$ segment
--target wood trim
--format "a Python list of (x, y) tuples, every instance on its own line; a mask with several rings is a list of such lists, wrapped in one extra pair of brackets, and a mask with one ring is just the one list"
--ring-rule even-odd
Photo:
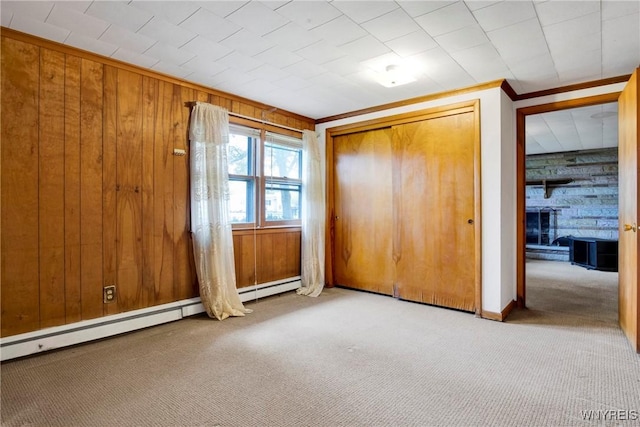
[(511, 85), (509, 84), (507, 80), (504, 80), (502, 84), (501, 83), (501, 88), (505, 93), (512, 101), (516, 101), (518, 99), (518, 95)]
[(480, 315), (482, 308), (482, 208), (481, 153), (480, 101), (476, 98), (473, 108), (475, 126), (474, 133), (474, 197), (475, 201), (474, 214), (475, 219), (474, 223), (475, 241), (475, 302), (475, 314)]
[(516, 101), (563, 93), (586, 89), (618, 83), (627, 82), (631, 76), (630, 73), (629, 75), (625, 75), (575, 84), (546, 90), (531, 92), (515, 96), (517, 98), (512, 100)]
[(512, 301), (499, 313), (497, 313), (483, 310), (481, 317), (487, 319), (491, 320), (500, 321), (500, 322), (504, 321), (511, 312), (516, 306), (516, 301)]
[(442, 92), (394, 102), (358, 110), (318, 119), (315, 122), (316, 125), (337, 120), (354, 117), (366, 114), (419, 103), (450, 97), (463, 94), (485, 90), (498, 87), (504, 88), (505, 80), (501, 79), (485, 83), (466, 87), (455, 90)]
[[(117, 60), (52, 41), (4, 27), (0, 27), (0, 36), (7, 37), (49, 49), (75, 56), (136, 73), (188, 88), (207, 93), (211, 95), (231, 99), (230, 106), (225, 107), (231, 111), (245, 115), (252, 116), (256, 114), (251, 111), (244, 111), (243, 107), (248, 105), (261, 110), (261, 115), (277, 112), (283, 115), (309, 124), (313, 123), (313, 119), (289, 111), (278, 109), (277, 107), (257, 102), (253, 100), (242, 97), (218, 90), (182, 79), (171, 76)], [(266, 120), (265, 116), (258, 119)]]
[(336, 285), (335, 280), (335, 273), (334, 269), (335, 249), (334, 241), (335, 237), (335, 209), (334, 178), (335, 174), (334, 161), (333, 138), (330, 131), (326, 129), (325, 134), (326, 168), (326, 216), (325, 239), (325, 283), (328, 287), (332, 287)]
[(517, 181), (516, 196), (516, 224), (517, 228), (516, 233), (517, 237), (516, 258), (517, 304), (519, 308), (526, 308), (526, 273), (525, 250), (526, 235), (525, 216), (526, 172), (525, 159), (526, 155), (525, 138), (525, 128), (526, 116), (530, 115), (607, 103), (612, 102), (617, 102), (620, 92), (599, 95), (520, 108), (516, 110), (516, 177)]
[(255, 235), (269, 234), (288, 233), (302, 230), (301, 229), (301, 226), (289, 226), (285, 227), (279, 227), (261, 228), (255, 229), (251, 228), (243, 229), (235, 229), (231, 232), (234, 236), (247, 235)]
[(336, 136), (388, 127), (396, 125), (426, 120), (434, 118), (460, 114), (474, 111), (474, 108), (478, 108), (478, 100), (473, 100), (454, 104), (400, 114), (396, 115), (343, 125), (328, 129), (331, 138)]

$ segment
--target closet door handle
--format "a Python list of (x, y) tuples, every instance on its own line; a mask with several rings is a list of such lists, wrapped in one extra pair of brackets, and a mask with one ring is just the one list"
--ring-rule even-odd
[(628, 224), (624, 224), (624, 231), (631, 231), (636, 232), (637, 228), (636, 224), (635, 223), (632, 225)]
[(468, 219), (468, 224), (473, 224), (474, 222), (474, 220), (472, 219)]

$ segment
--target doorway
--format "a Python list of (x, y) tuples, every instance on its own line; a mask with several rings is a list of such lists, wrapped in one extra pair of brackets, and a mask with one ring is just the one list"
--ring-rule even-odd
[[(572, 100), (522, 108), (517, 110), (517, 206), (517, 221), (518, 225), (517, 246), (517, 302), (519, 307), (523, 308), (527, 306), (526, 293), (526, 257), (527, 235), (526, 225), (527, 207), (527, 188), (526, 157), (527, 153), (526, 142), (526, 132), (527, 118), (551, 112), (571, 110), (577, 108), (616, 103), (620, 93), (613, 93)], [(559, 181), (554, 182), (548, 179), (530, 180), (530, 186), (539, 185), (543, 196), (550, 196), (555, 185), (569, 184), (565, 180), (570, 178), (565, 176), (564, 181), (560, 182), (560, 178), (555, 178)], [(557, 211), (550, 211), (549, 224), (553, 228), (552, 218), (556, 218)], [(551, 243), (558, 238), (563, 236), (555, 235)], [(553, 235), (549, 229), (547, 239)]]

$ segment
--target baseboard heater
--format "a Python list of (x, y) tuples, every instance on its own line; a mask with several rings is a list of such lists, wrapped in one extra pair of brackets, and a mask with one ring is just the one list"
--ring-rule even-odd
[[(183, 318), (201, 313), (205, 310), (199, 298), (192, 298), (171, 303), (104, 317), (12, 336), (0, 339), (0, 361), (4, 361), (112, 336), (182, 319)], [(297, 289), (301, 286), (300, 276), (238, 289), (241, 302), (247, 302), (273, 295)]]

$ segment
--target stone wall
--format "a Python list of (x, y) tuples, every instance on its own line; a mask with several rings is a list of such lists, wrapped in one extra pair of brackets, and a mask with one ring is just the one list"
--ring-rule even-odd
[(562, 179), (573, 179), (571, 183), (552, 186), (548, 190), (549, 198), (545, 198), (544, 188), (540, 185), (526, 185), (526, 209), (551, 208), (556, 209), (556, 231), (551, 233), (551, 240), (558, 237), (567, 236), (595, 237), (609, 239), (618, 239), (618, 159), (617, 148), (526, 156), (526, 181)]

